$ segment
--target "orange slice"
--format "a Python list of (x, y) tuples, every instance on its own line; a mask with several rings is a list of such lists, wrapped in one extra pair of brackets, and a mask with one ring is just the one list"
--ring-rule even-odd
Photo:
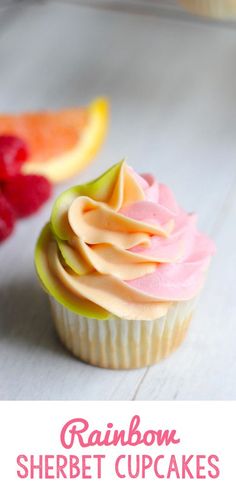
[(37, 173), (45, 176), (53, 182), (60, 182), (74, 175), (84, 168), (92, 159), (96, 154), (100, 147), (105, 137), (108, 124), (108, 102), (104, 99), (97, 99), (85, 108), (74, 108), (51, 112), (26, 113), (15, 115), (0, 114), (0, 134), (12, 134), (20, 137), (25, 140), (28, 145), (30, 154), (30, 160), (25, 163), (22, 169), (23, 173)]

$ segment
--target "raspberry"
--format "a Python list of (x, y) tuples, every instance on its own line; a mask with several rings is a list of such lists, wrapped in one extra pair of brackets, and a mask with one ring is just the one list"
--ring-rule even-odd
[(13, 208), (17, 217), (25, 217), (35, 213), (50, 196), (52, 191), (52, 187), (51, 184), (45, 177), (37, 175), (20, 175), (20, 174), (8, 181), (2, 184), (2, 190), (4, 195), (7, 199)]
[(27, 146), (24, 141), (20, 138), (12, 135), (0, 135), (0, 180), (6, 180), (14, 176), (19, 173), (21, 168), (23, 164), (28, 158), (29, 154)]
[(0, 193), (0, 242), (4, 240), (8, 237), (9, 237), (12, 232), (14, 228), (15, 222), (15, 215), (13, 210), (11, 206), (5, 197)]

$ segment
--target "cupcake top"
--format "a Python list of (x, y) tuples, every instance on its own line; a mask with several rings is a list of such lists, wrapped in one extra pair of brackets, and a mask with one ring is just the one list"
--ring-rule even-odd
[(146, 174), (139, 175), (123, 161), (111, 168), (94, 182), (73, 187), (59, 196), (53, 207), (50, 223), (45, 226), (37, 242), (35, 254), (35, 262), (38, 275), (45, 289), (59, 302), (75, 312), (88, 317), (102, 319), (115, 316), (127, 319), (151, 320), (165, 315), (171, 303), (191, 299), (198, 293), (204, 281), (206, 271), (215, 249), (213, 242), (196, 229), (196, 215), (186, 213), (177, 203), (171, 191), (166, 185), (158, 183), (152, 175)]

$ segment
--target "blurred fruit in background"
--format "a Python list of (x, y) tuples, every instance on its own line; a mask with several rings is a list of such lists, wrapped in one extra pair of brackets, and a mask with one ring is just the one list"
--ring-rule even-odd
[(52, 185), (46, 177), (39, 175), (34, 175), (22, 174), (22, 170), (26, 162), (29, 158), (29, 153), (27, 144), (23, 139), (13, 135), (3, 135), (0, 135), (0, 242), (5, 240), (10, 236), (14, 229), (17, 218), (25, 217), (37, 212), (40, 208), (49, 198), (52, 192)]
[(236, 19), (236, 0), (179, 0), (179, 2), (191, 12), (198, 15), (215, 18), (221, 18), (225, 19), (235, 17)]
[(10, 204), (0, 190), (0, 242), (4, 241), (6, 239), (10, 236), (14, 229), (15, 223), (15, 214), (13, 209)]
[(105, 137), (108, 124), (108, 102), (104, 99), (96, 99), (88, 107), (67, 109), (53, 112), (49, 111), (33, 113), (24, 113), (16, 115), (10, 114), (0, 114), (0, 242), (8, 238), (14, 230), (16, 220), (36, 213), (52, 194), (52, 187), (51, 182), (60, 182), (76, 174), (86, 166), (98, 151)]
[(11, 135), (16, 136), (25, 142), (29, 155), (24, 162), (22, 169), (23, 174), (39, 174), (44, 176), (53, 182), (60, 182), (76, 174), (86, 166), (95, 156), (102, 144), (106, 134), (108, 123), (108, 102), (104, 99), (97, 99), (91, 103), (88, 107), (80, 108), (73, 108), (56, 111), (49, 111), (30, 113), (24, 113), (16, 115), (8, 114), (0, 114), (0, 135)]
[(19, 173), (23, 165), (29, 157), (29, 153), (28, 148), (25, 142), (21, 139), (13, 135), (2, 135), (0, 138), (0, 180), (7, 180), (12, 177)]
[(52, 186), (46, 177), (38, 175), (27, 175), (19, 174), (9, 180), (2, 183), (2, 193), (13, 209), (16, 218), (22, 218), (30, 215), (38, 211), (39, 208), (50, 198), (52, 191)]

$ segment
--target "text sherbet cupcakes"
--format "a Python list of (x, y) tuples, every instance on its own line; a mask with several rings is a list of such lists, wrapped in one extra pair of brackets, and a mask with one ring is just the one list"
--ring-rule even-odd
[(151, 365), (168, 355), (183, 341), (192, 316), (197, 297), (204, 283), (208, 266), (215, 249), (212, 241), (196, 229), (196, 215), (186, 213), (177, 203), (171, 191), (166, 185), (158, 183), (151, 174), (139, 175), (123, 161), (111, 168), (95, 181), (70, 188), (59, 196), (54, 205), (50, 221), (41, 232), (35, 251), (35, 263), (38, 276), (50, 299), (53, 317), (60, 338), (64, 344), (75, 356), (88, 363), (107, 368), (127, 369)]

